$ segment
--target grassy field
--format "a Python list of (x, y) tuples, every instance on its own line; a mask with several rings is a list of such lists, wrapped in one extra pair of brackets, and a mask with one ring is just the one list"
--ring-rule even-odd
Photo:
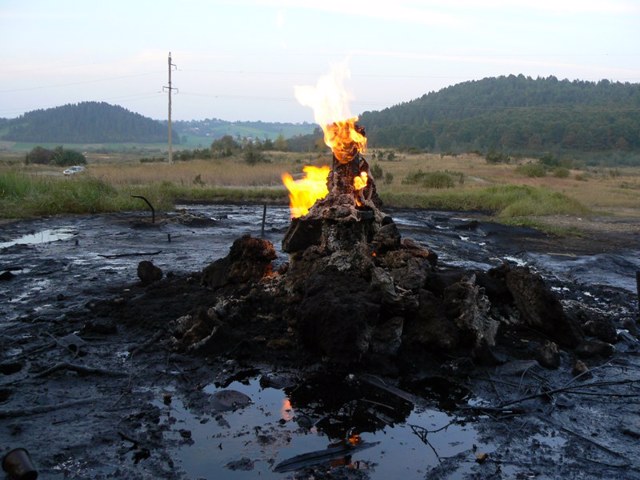
[[(147, 208), (142, 202), (130, 195), (145, 195), (157, 209), (169, 209), (178, 201), (217, 201), (287, 203), (287, 196), (281, 181), (281, 174), (286, 171), (298, 176), (306, 164), (320, 165), (330, 161), (330, 154), (304, 154), (273, 152), (267, 154), (269, 162), (249, 165), (240, 157), (232, 157), (222, 160), (201, 160), (173, 163), (141, 163), (134, 153), (108, 154), (92, 153), (87, 156), (89, 164), (85, 173), (71, 177), (63, 177), (60, 167), (23, 165), (19, 156), (0, 156), (0, 216), (6, 218), (20, 218), (61, 213), (90, 213)], [(621, 215), (640, 218), (640, 168), (566, 170), (559, 174), (548, 172), (544, 177), (530, 177), (518, 164), (488, 164), (483, 157), (476, 155), (443, 156), (432, 154), (400, 154), (392, 161), (368, 160), (376, 176), (378, 191), (385, 203), (392, 206), (455, 210), (483, 210), (505, 222), (526, 224), (532, 217), (558, 216)], [(519, 164), (526, 164), (532, 160), (522, 159)], [(379, 158), (371, 153), (370, 158)]]

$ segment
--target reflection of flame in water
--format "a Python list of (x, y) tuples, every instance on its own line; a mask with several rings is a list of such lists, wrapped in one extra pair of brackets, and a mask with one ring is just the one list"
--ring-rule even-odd
[(289, 398), (284, 398), (282, 402), (282, 405), (280, 411), (281, 418), (286, 421), (290, 421), (292, 420), (294, 416), (294, 412), (290, 402)]

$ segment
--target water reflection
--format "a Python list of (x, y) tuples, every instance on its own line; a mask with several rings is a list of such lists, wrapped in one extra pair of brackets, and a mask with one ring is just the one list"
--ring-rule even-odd
[[(190, 411), (176, 396), (170, 406), (163, 405), (161, 393), (155, 405), (167, 411), (168, 436), (174, 435), (179, 441), (179, 429), (189, 429), (193, 441), (178, 448), (174, 455), (188, 478), (280, 479), (288, 476), (275, 467), (284, 464), (283, 472), (304, 468), (327, 470), (342, 466), (367, 470), (367, 479), (380, 480), (407, 475), (414, 479), (417, 472), (426, 472), (438, 465), (442, 459), (456, 455), (468, 455), (473, 460), (472, 446), (479, 441), (474, 427), (416, 397), (414, 402), (378, 387), (375, 380), (351, 376), (317, 374), (284, 389), (261, 386), (258, 377), (234, 381), (224, 386), (210, 385), (203, 390), (211, 395), (224, 390), (234, 390), (251, 397), (251, 404), (233, 411), (217, 412)], [(423, 435), (429, 431), (427, 444)]]

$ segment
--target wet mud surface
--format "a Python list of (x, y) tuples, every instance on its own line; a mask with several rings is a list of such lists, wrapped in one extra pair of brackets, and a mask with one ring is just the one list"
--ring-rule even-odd
[[(421, 478), (455, 479), (460, 478), (640, 478), (640, 343), (635, 332), (638, 304), (635, 273), (640, 270), (640, 243), (635, 233), (603, 232), (587, 237), (555, 238), (531, 229), (508, 227), (485, 222), (480, 215), (407, 210), (389, 210), (401, 232), (437, 252), (440, 264), (483, 270), (503, 264), (526, 265), (539, 272), (566, 307), (577, 303), (610, 318), (615, 326), (612, 352), (583, 359), (586, 370), (575, 372), (575, 359), (561, 351), (559, 369), (549, 369), (521, 354), (529, 348), (527, 338), (503, 339), (500, 365), (482, 366), (464, 358), (446, 358), (391, 376), (369, 371), (331, 368), (321, 362), (303, 364), (286, 349), (259, 356), (260, 344), (248, 340), (236, 354), (206, 356), (177, 353), (167, 340), (172, 321), (210, 305), (212, 292), (199, 283), (202, 268), (227, 254), (233, 241), (244, 234), (261, 235), (262, 206), (190, 206), (161, 215), (153, 225), (145, 213), (50, 218), (5, 224), (0, 229), (0, 454), (21, 446), (28, 449), (42, 479), (90, 479), (337, 478), (354, 479)], [(279, 246), (290, 221), (287, 207), (269, 207), (264, 235), (277, 249), (276, 267), (288, 261)], [(162, 280), (143, 286), (137, 275), (138, 263), (149, 259), (164, 272)]]

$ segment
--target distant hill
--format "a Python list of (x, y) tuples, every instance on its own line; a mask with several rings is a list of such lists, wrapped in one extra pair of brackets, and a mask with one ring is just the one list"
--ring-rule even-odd
[[(160, 122), (130, 111), (122, 107), (102, 102), (82, 102), (48, 109), (31, 111), (17, 118), (0, 122), (0, 139), (11, 141), (53, 143), (163, 143), (167, 141), (167, 126)], [(179, 139), (174, 130), (173, 141), (179, 144)]]
[(173, 122), (174, 130), (181, 135), (188, 135), (198, 137), (205, 137), (212, 141), (227, 135), (234, 137), (258, 139), (259, 140), (269, 139), (274, 140), (281, 135), (285, 138), (289, 138), (312, 133), (316, 127), (316, 124), (306, 123), (280, 123), (256, 121), (239, 121), (231, 122), (214, 118), (212, 119), (185, 121), (177, 121)]
[(515, 152), (532, 152), (566, 150), (589, 152), (611, 150), (640, 151), (640, 84), (614, 83), (604, 80), (597, 82), (559, 80), (554, 77), (532, 79), (528, 77), (510, 75), (462, 83), (426, 94), (417, 99), (379, 111), (362, 113), (359, 121), (366, 129), (370, 145), (374, 147), (397, 147), (444, 151), (497, 150)]
[[(83, 102), (47, 109), (42, 109), (29, 112), (15, 119), (0, 118), (0, 140), (36, 143), (71, 143), (76, 144), (99, 143), (163, 143), (167, 141), (167, 122), (154, 120), (121, 107), (102, 102)], [(180, 144), (182, 139), (208, 146), (212, 141), (227, 135), (238, 138), (267, 139), (274, 140), (281, 135), (286, 138), (312, 133), (317, 125), (309, 123), (284, 123), (253, 121), (239, 121), (233, 122), (217, 119), (204, 120), (176, 121), (172, 123), (173, 135), (172, 139), (174, 144)]]

